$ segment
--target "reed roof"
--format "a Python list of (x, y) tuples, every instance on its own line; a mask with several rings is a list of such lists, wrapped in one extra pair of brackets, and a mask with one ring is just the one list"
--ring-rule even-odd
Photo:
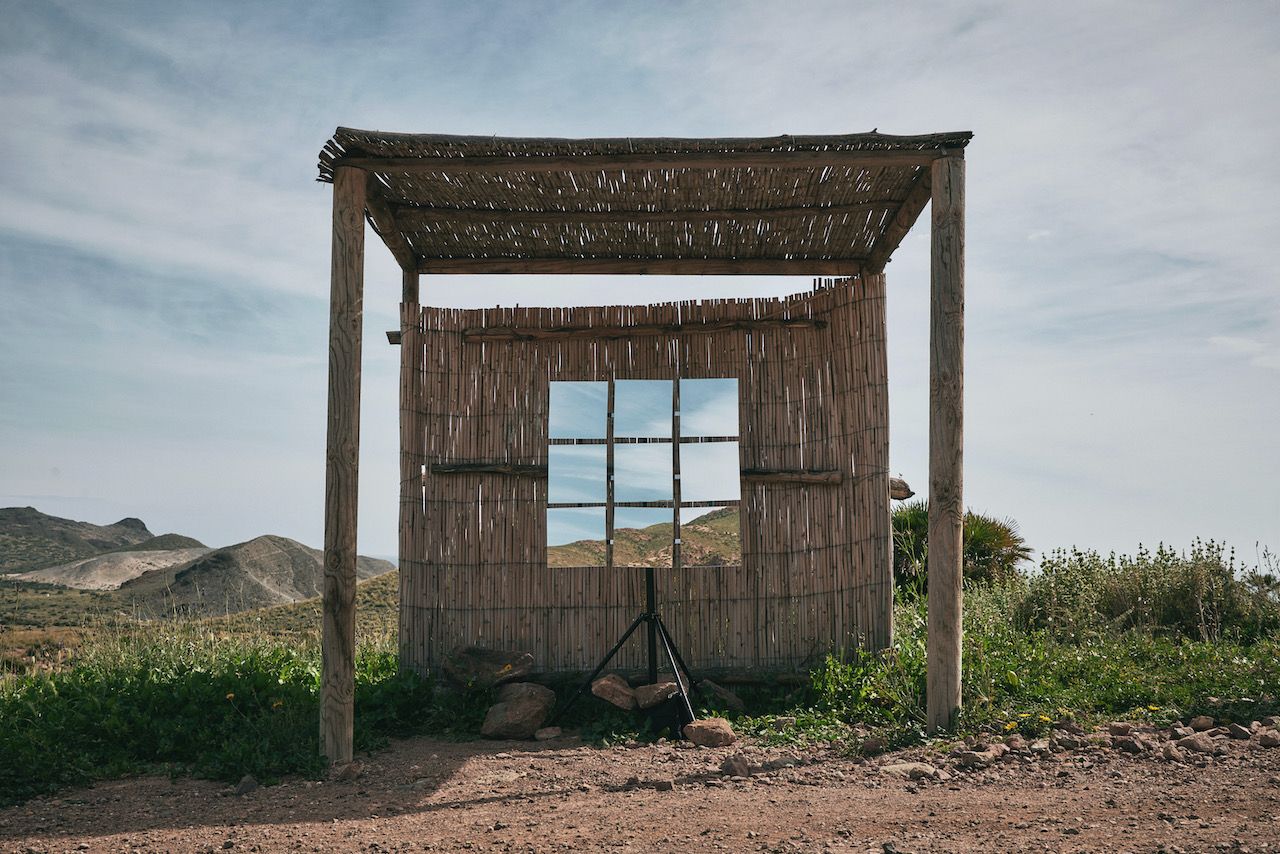
[(549, 139), (403, 134), (339, 128), (320, 153), (319, 180), (332, 181), (335, 168), (348, 164), (368, 171), (367, 216), (405, 269), (455, 273), (581, 272), (853, 274), (880, 270), (930, 199), (930, 163), (939, 156), (960, 154), (972, 135), (966, 132), (897, 137), (878, 133), (757, 138), (649, 138)]

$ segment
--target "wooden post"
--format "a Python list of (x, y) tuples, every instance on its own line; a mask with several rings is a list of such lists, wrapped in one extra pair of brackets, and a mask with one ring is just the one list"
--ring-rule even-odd
[[(399, 389), (400, 461), (400, 502), (398, 535), (399, 603), (413, 602), (414, 579), (412, 565), (423, 558), (418, 552), (418, 531), (422, 522), (423, 508), (422, 436), (417, 433), (418, 418), (417, 393), (421, 380), (419, 373), (422, 357), (420, 336), (417, 331), (420, 323), (419, 292), (420, 276), (415, 269), (405, 268), (402, 273), (402, 302), (400, 308), (400, 385)], [(409, 611), (403, 606), (398, 609), (400, 669), (407, 669), (411, 656), (409, 645), (414, 633), (407, 619)]]
[(353, 754), (356, 561), (362, 317), (366, 177), (363, 170), (343, 167), (334, 171), (326, 474), (320, 730), (323, 753), (331, 763), (350, 762)]
[(950, 729), (961, 704), (963, 590), (962, 586), (963, 494), (963, 371), (964, 255), (964, 160), (959, 156), (946, 156), (932, 163), (932, 209), (929, 467), (927, 701), (929, 730)]

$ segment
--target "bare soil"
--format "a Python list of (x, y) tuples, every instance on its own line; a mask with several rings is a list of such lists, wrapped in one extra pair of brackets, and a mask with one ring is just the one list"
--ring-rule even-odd
[[(956, 771), (948, 781), (903, 781), (878, 770), (882, 765), (914, 759), (945, 765), (943, 753), (918, 750), (864, 761), (817, 749), (799, 752), (748, 746), (711, 749), (665, 744), (597, 749), (568, 738), (543, 743), (403, 741), (362, 760), (360, 774), (347, 783), (292, 779), (239, 796), (222, 783), (152, 776), (110, 782), (0, 811), (0, 851), (459, 851), (812, 851), (901, 852), (1038, 851), (1176, 852), (1280, 850), (1280, 749), (1260, 747), (1255, 741), (1232, 742), (1228, 755), (1180, 763), (1098, 747), (1047, 756), (1011, 755), (987, 770)], [(722, 759), (741, 752), (752, 765), (793, 755), (800, 764), (742, 778), (721, 774)]]

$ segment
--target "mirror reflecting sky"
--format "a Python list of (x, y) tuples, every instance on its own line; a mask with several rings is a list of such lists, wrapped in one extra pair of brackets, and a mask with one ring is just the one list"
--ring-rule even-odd
[(602, 445), (587, 445), (583, 446), (551, 446), (548, 450), (548, 501), (553, 503), (582, 502), (603, 502), (606, 498), (606, 448)]
[(550, 382), (549, 438), (606, 438), (607, 399), (608, 384), (604, 382), (557, 382)]
[(668, 443), (656, 444), (616, 445), (614, 451), (614, 464), (615, 502), (636, 501), (671, 500), (673, 496), (673, 477), (672, 446)]
[(681, 406), (681, 436), (738, 436), (738, 383), (736, 379), (681, 379), (680, 384)]
[(673, 382), (667, 380), (618, 380), (615, 384), (615, 437), (670, 437), (672, 433)]
[(739, 500), (740, 494), (739, 442), (683, 444), (681, 450), (681, 501)]

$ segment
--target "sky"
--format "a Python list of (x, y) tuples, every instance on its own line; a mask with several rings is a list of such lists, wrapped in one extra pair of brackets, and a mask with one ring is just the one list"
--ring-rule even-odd
[[(269, 532), (322, 543), (330, 187), (316, 183), (316, 154), (337, 125), (398, 131), (527, 136), (716, 136), (968, 130), (965, 499), (972, 509), (1014, 519), (1037, 552), (1070, 546), (1127, 552), (1161, 541), (1183, 549), (1196, 537), (1226, 541), (1251, 563), (1263, 546), (1280, 547), (1280, 233), (1279, 182), (1280, 19), (1272, 3), (540, 2), (77, 3), (0, 0), (0, 475), (0, 502), (105, 524), (128, 515), (220, 546)], [(393, 260), (370, 233), (366, 280), (359, 545), (364, 554), (395, 555), (397, 519), (397, 354), (381, 333), (396, 326), (399, 276)], [(888, 269), (892, 469), (923, 494), (927, 488), (928, 219), (906, 238)], [(798, 278), (427, 277), (422, 302), (448, 306), (630, 303), (694, 296), (779, 295), (807, 288)]]

